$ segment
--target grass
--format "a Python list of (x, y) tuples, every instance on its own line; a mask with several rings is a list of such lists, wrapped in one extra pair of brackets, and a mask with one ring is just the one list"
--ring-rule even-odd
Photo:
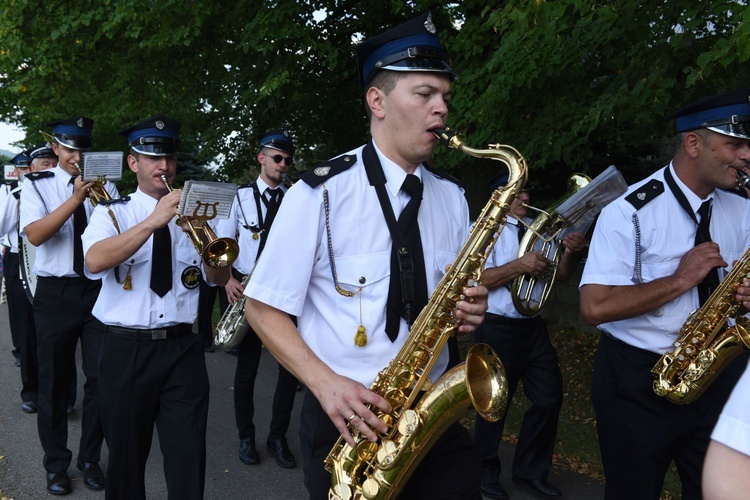
[[(594, 354), (599, 340), (598, 334), (580, 331), (568, 326), (549, 324), (552, 344), (556, 347), (563, 377), (564, 398), (558, 425), (557, 439), (553, 461), (555, 467), (581, 473), (598, 480), (605, 481), (599, 454), (595, 415), (590, 400), (590, 393)], [(524, 413), (530, 407), (530, 402), (523, 393), (522, 383), (517, 390), (509, 407), (504, 431), (503, 440), (513, 443), (517, 442), (517, 436)], [(681, 497), (681, 484), (673, 466), (666, 476), (661, 500), (673, 500)], [(461, 421), (468, 428), (473, 428), (473, 415)], [(462, 348), (467, 347), (464, 340)]]

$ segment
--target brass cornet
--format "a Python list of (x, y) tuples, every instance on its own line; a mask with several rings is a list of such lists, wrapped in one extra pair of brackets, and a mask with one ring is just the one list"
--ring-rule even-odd
[[(239, 253), (239, 247), (235, 240), (228, 238), (218, 238), (213, 230), (209, 227), (208, 220), (204, 217), (197, 217), (191, 218), (178, 215), (175, 223), (181, 226), (187, 225), (188, 231), (188, 235), (191, 239), (198, 253), (202, 258), (206, 265), (213, 268), (223, 268), (231, 265), (236, 259)], [(159, 176), (171, 193), (173, 190), (167, 180), (165, 175)]]
[[(111, 198), (104, 185), (104, 179), (100, 177), (92, 181), (92, 185), (88, 189), (88, 196), (92, 205), (95, 207), (102, 201), (109, 201)], [(83, 171), (80, 165), (76, 161), (75, 165), (83, 180)]]
[(543, 308), (548, 298), (553, 285), (558, 265), (563, 253), (563, 249), (559, 236), (569, 224), (555, 211), (559, 206), (591, 181), (589, 177), (583, 174), (578, 173), (572, 175), (568, 181), (568, 192), (560, 199), (545, 211), (526, 204), (523, 206), (540, 213), (530, 225), (521, 221), (528, 229), (521, 241), (518, 256), (520, 258), (527, 253), (534, 252), (540, 253), (548, 260), (548, 267), (542, 275), (535, 277), (524, 274), (517, 277), (513, 282), (511, 289), (512, 300), (517, 310), (524, 315), (531, 316), (538, 314)]

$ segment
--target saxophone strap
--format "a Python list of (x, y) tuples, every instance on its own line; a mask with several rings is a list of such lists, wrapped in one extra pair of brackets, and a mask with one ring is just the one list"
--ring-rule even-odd
[[(702, 243), (712, 241), (709, 229), (711, 216), (711, 198), (703, 202), (697, 213), (702, 216), (699, 222), (685, 195), (680, 189), (673, 177), (668, 166), (665, 171), (665, 179), (670, 189), (680, 205), (683, 209), (697, 225), (697, 229), (695, 239), (696, 246)], [(717, 268), (713, 268), (698, 286), (699, 302), (701, 306), (707, 301), (711, 294), (719, 285), (719, 276)]]

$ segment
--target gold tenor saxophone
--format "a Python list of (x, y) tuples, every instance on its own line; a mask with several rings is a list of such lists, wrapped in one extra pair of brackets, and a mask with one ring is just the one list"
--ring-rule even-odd
[(359, 433), (354, 436), (357, 445), (353, 447), (340, 438), (326, 459), (326, 467), (332, 474), (329, 499), (388, 499), (397, 495), (435, 440), (473, 404), (478, 414), (490, 421), (497, 421), (503, 416), (507, 407), (507, 381), (502, 364), (490, 347), (484, 344), (477, 344), (469, 351), (465, 362), (449, 371), (430, 387), (428, 376), (446, 342), (458, 326), (452, 316), (456, 304), (462, 297), (463, 289), (478, 282), (486, 260), (506, 219), (511, 202), (527, 180), (527, 163), (520, 153), (510, 146), (492, 144), (488, 150), (471, 149), (452, 131), (446, 129), (434, 131), (441, 143), (472, 156), (500, 161), (509, 167), (510, 173), (508, 185), (497, 189), (483, 210), (456, 260), (436, 288), (429, 302), (417, 318), (403, 347), (390, 364), (379, 373), (370, 389), (388, 400), (393, 412), (385, 414), (371, 407), (388, 427), (388, 432), (379, 435), (378, 443), (371, 443)]
[[(651, 370), (656, 379), (653, 385), (654, 393), (680, 405), (690, 403), (698, 399), (729, 364), (735, 358), (750, 347), (749, 320), (740, 313), (742, 304), (735, 299), (736, 289), (743, 284), (743, 280), (750, 278), (750, 249), (748, 249), (700, 309), (692, 313), (679, 332), (672, 352), (665, 353)], [(740, 176), (737, 183), (742, 188), (744, 179)], [(729, 319), (735, 319), (734, 327), (728, 324)]]

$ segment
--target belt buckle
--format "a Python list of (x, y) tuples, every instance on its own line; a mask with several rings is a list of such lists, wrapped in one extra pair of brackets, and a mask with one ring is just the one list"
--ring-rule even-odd
[(165, 329), (159, 329), (155, 330), (151, 330), (151, 340), (163, 340), (167, 339), (167, 330)]

